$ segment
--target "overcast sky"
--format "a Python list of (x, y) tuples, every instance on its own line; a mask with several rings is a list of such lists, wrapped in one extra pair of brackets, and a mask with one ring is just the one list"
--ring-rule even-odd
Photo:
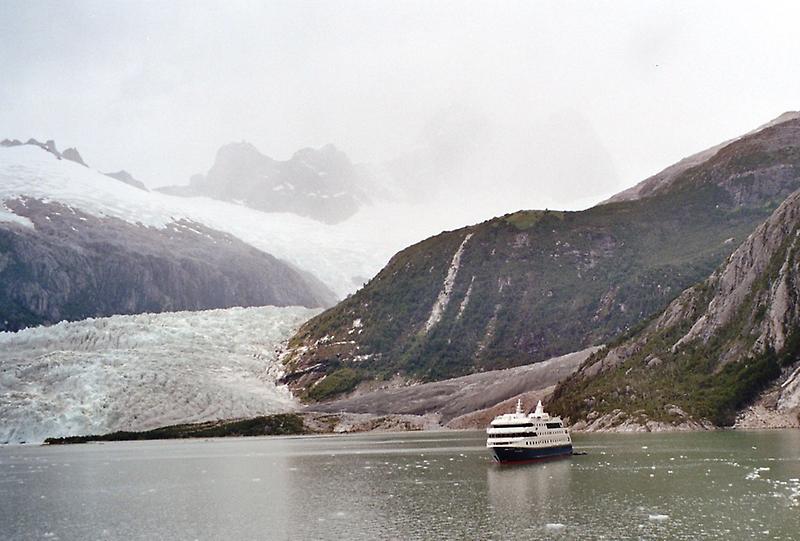
[(125, 168), (152, 186), (187, 182), (190, 174), (207, 171), (220, 144), (247, 139), (272, 157), (284, 159), (301, 147), (333, 143), (358, 162), (380, 162), (443, 139), (476, 151), (481, 163), (466, 170), (464, 189), (488, 203), (475, 216), (533, 207), (579, 208), (629, 186), (687, 155), (754, 128), (785, 111), (800, 109), (800, 9), (797, 2), (568, 2), (462, 2), (346, 1), (302, 2), (57, 1), (5, 0), (0, 5), (0, 137), (55, 139), (60, 147), (77, 146), (91, 166), (105, 171)]

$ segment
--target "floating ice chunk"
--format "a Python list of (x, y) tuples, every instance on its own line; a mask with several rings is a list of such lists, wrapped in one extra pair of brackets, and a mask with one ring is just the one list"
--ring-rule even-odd
[(561, 523), (548, 523), (544, 526), (549, 530), (561, 530), (565, 528), (565, 525)]
[(649, 514), (648, 519), (651, 521), (658, 521), (656, 522), (664, 521), (669, 519), (669, 516), (664, 514)]

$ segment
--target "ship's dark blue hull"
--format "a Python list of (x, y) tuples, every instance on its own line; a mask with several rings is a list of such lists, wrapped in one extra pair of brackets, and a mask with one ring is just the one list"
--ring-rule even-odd
[(572, 444), (563, 446), (543, 448), (517, 447), (494, 447), (490, 448), (494, 458), (498, 462), (502, 463), (525, 462), (571, 455), (572, 453)]

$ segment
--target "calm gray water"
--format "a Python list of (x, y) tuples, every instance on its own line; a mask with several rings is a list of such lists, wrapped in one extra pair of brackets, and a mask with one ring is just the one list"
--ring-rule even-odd
[(57, 447), (9, 446), (0, 448), (0, 538), (11, 539), (636, 539), (800, 539), (800, 431), (623, 435), (576, 435), (575, 444), (589, 455), (515, 467), (500, 467), (490, 462), (481, 432), (454, 432), (356, 435), (352, 436), (115, 443)]

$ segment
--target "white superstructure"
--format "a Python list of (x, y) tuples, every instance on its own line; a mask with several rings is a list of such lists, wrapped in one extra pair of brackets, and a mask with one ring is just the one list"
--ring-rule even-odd
[(561, 417), (552, 417), (544, 411), (540, 400), (534, 412), (526, 414), (523, 411), (521, 400), (518, 400), (515, 413), (503, 414), (495, 418), (487, 429), (487, 446), (493, 453), (495, 459), (501, 462), (525, 460), (570, 454), (572, 453), (572, 442), (568, 429), (564, 427)]

